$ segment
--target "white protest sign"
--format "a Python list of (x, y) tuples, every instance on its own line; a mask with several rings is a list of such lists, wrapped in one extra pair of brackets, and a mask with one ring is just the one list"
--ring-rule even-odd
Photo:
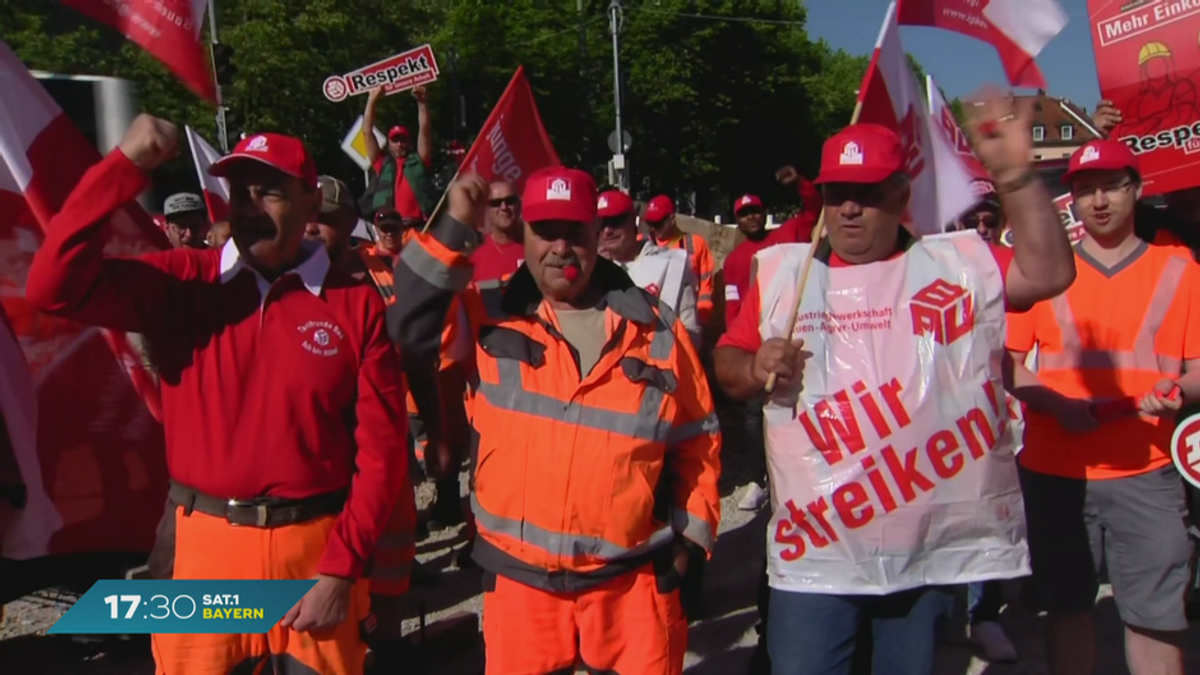
[(385, 96), (408, 90), (438, 80), (439, 70), (431, 45), (426, 44), (342, 75), (333, 75), (326, 79), (323, 85), (323, 93), (329, 101), (336, 102), (382, 87)]

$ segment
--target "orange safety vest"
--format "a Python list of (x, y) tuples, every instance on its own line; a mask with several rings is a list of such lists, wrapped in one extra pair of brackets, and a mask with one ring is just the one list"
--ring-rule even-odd
[(685, 234), (676, 241), (667, 246), (683, 249), (687, 252), (693, 273), (698, 282), (697, 297), (697, 314), (701, 326), (706, 326), (714, 307), (714, 283), (715, 263), (710, 249), (704, 238), (699, 235), (691, 234)]
[[(605, 291), (607, 344), (595, 368), (580, 381), (576, 352), (563, 338), (554, 314), (543, 300), (529, 269), (521, 268), (510, 280), (500, 308), (485, 308), (479, 288), (469, 288), (463, 296), (477, 340), (473, 424), (479, 439), (473, 482), (472, 503), (479, 535), (473, 556), (484, 568), (533, 587), (549, 590), (579, 590), (640, 567), (679, 534), (709, 550), (719, 521), (718, 478), (720, 433), (705, 375), (687, 333), (668, 308), (634, 285), (621, 269), (606, 259), (598, 259), (591, 280)], [(434, 243), (418, 262), (428, 266), (447, 252)]]
[[(1187, 248), (1164, 231), (1150, 245), (1143, 242), (1129, 258), (1108, 271), (1076, 245), (1076, 280), (1064, 294), (1034, 306), (1026, 315), (1010, 320), (1008, 345), (1013, 351), (1028, 352), (1037, 345), (1037, 376), (1044, 385), (1065, 397), (1103, 402), (1124, 397), (1142, 397), (1164, 378), (1179, 378), (1184, 361), (1200, 357), (1200, 271)], [(1021, 465), (1041, 473), (1091, 479), (1108, 479), (1140, 474), (1170, 464), (1170, 440), (1176, 423), (1171, 419), (1136, 415), (1107, 422), (1098, 430), (1084, 436), (1067, 434), (1053, 417), (1030, 409), (1027, 415)]]

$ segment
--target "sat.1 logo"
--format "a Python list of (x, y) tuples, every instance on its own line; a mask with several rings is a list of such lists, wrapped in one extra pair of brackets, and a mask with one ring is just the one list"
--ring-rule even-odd
[(1187, 418), (1179, 423), (1173, 435), (1171, 445), (1171, 453), (1175, 466), (1183, 477), (1194, 486), (1200, 489), (1200, 412)]

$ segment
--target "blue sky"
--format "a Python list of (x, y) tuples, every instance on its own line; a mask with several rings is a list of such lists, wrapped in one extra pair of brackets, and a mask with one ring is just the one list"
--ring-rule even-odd
[[(907, 51), (913, 54), (949, 97), (968, 95), (986, 83), (1008, 85), (996, 51), (985, 43), (948, 31), (917, 27), (901, 27), (901, 38)], [(1092, 112), (1100, 96), (1087, 17), (1086, 0), (1058, 0), (1070, 16), (1068, 26), (1042, 52), (1038, 60), (1047, 81), (1049, 95), (1068, 99)], [(867, 54), (873, 49), (889, 0), (805, 0), (808, 12), (807, 31), (814, 38), (824, 38), (834, 46), (855, 54)]]

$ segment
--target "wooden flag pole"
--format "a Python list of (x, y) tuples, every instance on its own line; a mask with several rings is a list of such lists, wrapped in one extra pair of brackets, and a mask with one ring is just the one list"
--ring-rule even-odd
[[(812, 232), (812, 241), (801, 272), (797, 292), (790, 311), (786, 326), (785, 335), (790, 342), (797, 322), (803, 296), (813, 261), (821, 239), (825, 234), (824, 219), (824, 209), (822, 209), (817, 223)], [(768, 394), (772, 393), (777, 381), (777, 374), (773, 372), (768, 375), (764, 390)], [(850, 125), (857, 123), (862, 110), (862, 102), (860, 99), (856, 104), (851, 120)]]

